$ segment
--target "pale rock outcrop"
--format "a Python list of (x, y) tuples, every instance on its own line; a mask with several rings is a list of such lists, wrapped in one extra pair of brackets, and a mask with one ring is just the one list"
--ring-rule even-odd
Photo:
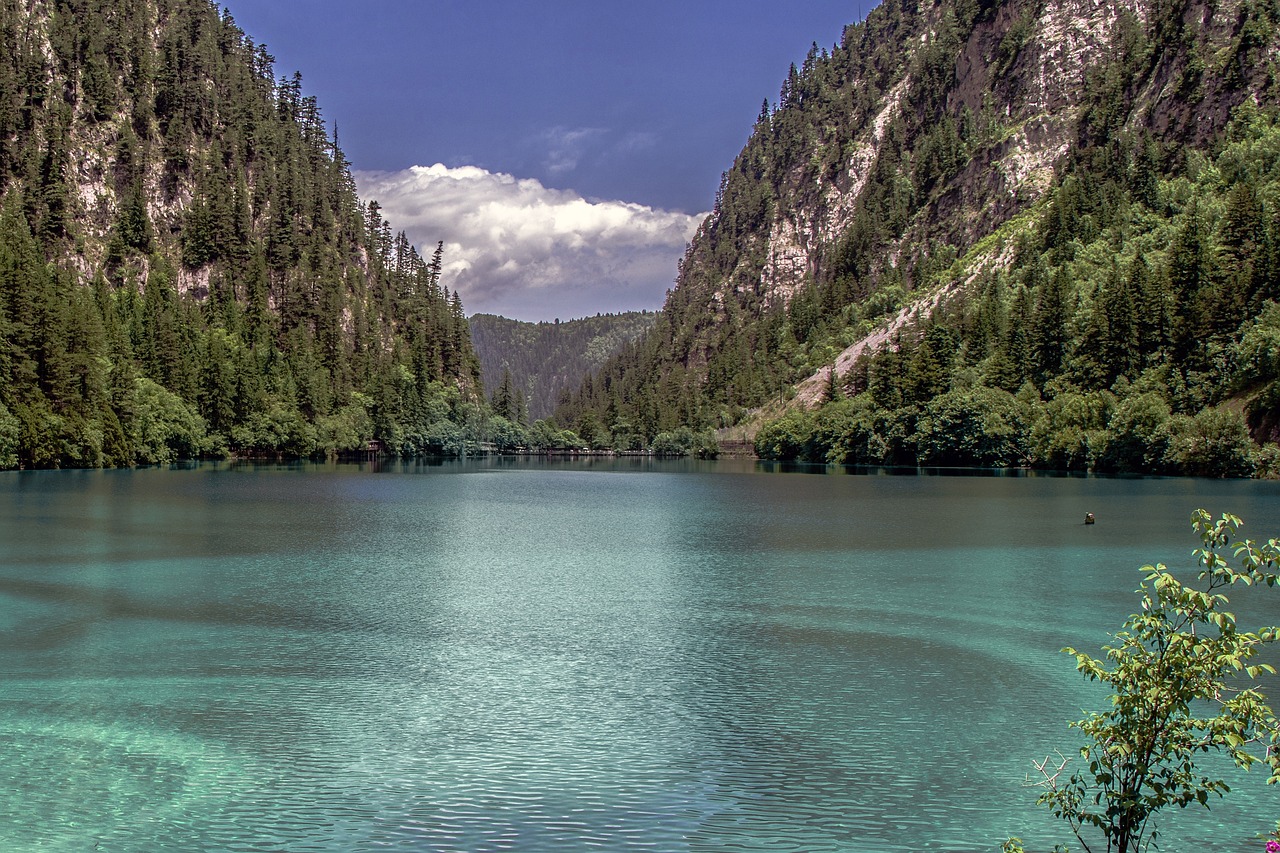
[[(962, 237), (980, 238), (993, 213), (1003, 217), (1038, 200), (1050, 186), (1056, 165), (1067, 152), (1087, 71), (1104, 57), (1120, 15), (1125, 9), (1145, 21), (1145, 8), (1140, 0), (1050, 0), (1044, 3), (1012, 71), (1022, 83), (1018, 102), (1003, 105), (1013, 132), (972, 170), (988, 184), (977, 195), (1003, 200), (960, 217), (954, 225)], [(850, 226), (889, 124), (904, 108), (909, 93), (905, 74), (884, 94), (879, 108), (850, 147), (852, 151), (839, 181), (824, 184), (817, 204), (801, 206), (780, 205), (770, 228), (760, 286), (767, 300), (786, 302), (816, 274), (817, 248), (836, 240)], [(992, 27), (1012, 24), (1009, 20), (976, 27), (958, 61), (957, 73), (986, 74), (990, 59), (980, 45), (993, 39)], [(899, 243), (917, 240), (922, 234), (910, 228)], [(933, 34), (923, 33), (917, 43), (925, 43)], [(904, 68), (910, 64), (910, 56), (903, 58)], [(928, 13), (936, 19), (937, 8)]]

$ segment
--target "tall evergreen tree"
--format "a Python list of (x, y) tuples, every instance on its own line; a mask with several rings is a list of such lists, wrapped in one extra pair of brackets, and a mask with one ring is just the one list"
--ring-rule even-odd
[(1131, 286), (1132, 280), (1113, 267), (1109, 273), (1099, 309), (1106, 320), (1106, 331), (1102, 348), (1102, 358), (1108, 384), (1119, 376), (1132, 376), (1141, 362), (1139, 320), (1136, 311), (1138, 295)]
[(1055, 274), (1045, 277), (1041, 285), (1032, 322), (1032, 332), (1035, 367), (1040, 380), (1060, 373), (1067, 353), (1070, 334), (1067, 328), (1067, 300), (1070, 287), (1069, 274), (1065, 265), (1059, 267)]

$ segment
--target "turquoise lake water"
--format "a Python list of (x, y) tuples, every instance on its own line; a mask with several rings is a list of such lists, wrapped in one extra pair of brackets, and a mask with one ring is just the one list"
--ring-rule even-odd
[[(1077, 745), (1065, 722), (1101, 701), (1060, 647), (1098, 648), (1136, 606), (1141, 564), (1189, 565), (1192, 509), (1241, 514), (1252, 537), (1280, 535), (1280, 483), (1234, 481), (867, 475), (774, 469), (752, 462), (687, 463), (623, 460), (571, 462), (257, 466), (0, 474), (0, 850), (470, 851), (994, 851), (1014, 833), (1042, 851), (1070, 840), (1024, 783), (1033, 760)], [(1228, 798), (1165, 820), (1164, 851), (1261, 850), (1254, 836), (1280, 819), (1280, 794), (1257, 772), (1236, 775)], [(1280, 620), (1276, 602), (1240, 601), (1240, 621)]]

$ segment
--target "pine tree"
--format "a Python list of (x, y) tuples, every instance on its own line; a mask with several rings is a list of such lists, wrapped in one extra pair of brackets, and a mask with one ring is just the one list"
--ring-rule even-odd
[(988, 382), (1011, 393), (1017, 391), (1031, 376), (1034, 369), (1031, 330), (1034, 313), (1030, 294), (1026, 287), (1020, 285), (1015, 290), (1009, 313), (1006, 335), (1002, 345), (997, 349), (988, 372)]
[(514, 422), (518, 420), (518, 408), (516, 400), (516, 394), (509, 368), (504, 368), (502, 378), (491, 399), (491, 406), (495, 414)]
[(1244, 319), (1254, 293), (1262, 290), (1262, 275), (1259, 269), (1267, 239), (1263, 207), (1252, 181), (1242, 180), (1236, 183), (1227, 194), (1224, 215), (1218, 230), (1217, 241), (1218, 249), (1215, 324), (1219, 330), (1232, 331)]
[(1169, 251), (1167, 269), (1177, 313), (1173, 339), (1180, 359), (1187, 359), (1198, 353), (1214, 329), (1213, 309), (1212, 254), (1209, 233), (1199, 209), (1199, 200), (1193, 199), (1186, 209)]
[(933, 317), (928, 323), (918, 345), (907, 362), (904, 377), (904, 402), (908, 404), (923, 404), (947, 391), (949, 387), (957, 342), (953, 331)]
[(1046, 278), (1041, 286), (1032, 323), (1032, 328), (1035, 368), (1041, 380), (1058, 375), (1062, 370), (1067, 353), (1069, 339), (1067, 306), (1066, 302), (1070, 288), (1069, 274), (1065, 265), (1059, 267), (1055, 274)]
[(840, 378), (837, 369), (837, 364), (833, 361), (826, 370), (826, 383), (822, 400), (823, 403), (835, 402), (843, 398), (840, 387)]
[(1101, 312), (1106, 319), (1106, 335), (1102, 343), (1102, 363), (1109, 384), (1118, 377), (1132, 377), (1142, 359), (1142, 350), (1140, 346), (1137, 304), (1138, 299), (1130, 285), (1130, 278), (1120, 274), (1120, 270), (1113, 266), (1107, 276), (1107, 285), (1102, 294)]
[(6, 346), (0, 346), (0, 365), (6, 369), (0, 387), (0, 400), (6, 401), (11, 411), (20, 400), (29, 399), (35, 391), (38, 377), (37, 343), (40, 332), (37, 324), (44, 305), (51, 301), (48, 275), (28, 226), (19, 193), (9, 193), (0, 209), (0, 320), (4, 325)]
[(968, 332), (967, 341), (970, 361), (975, 363), (992, 355), (998, 347), (1005, 334), (1007, 318), (1003, 298), (1004, 285), (998, 275), (989, 275), (986, 279)]

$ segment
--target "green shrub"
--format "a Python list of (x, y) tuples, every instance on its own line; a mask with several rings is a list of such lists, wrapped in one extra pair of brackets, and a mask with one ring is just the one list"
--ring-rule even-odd
[[(1201, 540), (1199, 584), (1185, 582), (1162, 564), (1143, 567), (1141, 610), (1132, 614), (1100, 658), (1066, 647), (1080, 673), (1112, 691), (1103, 708), (1069, 724), (1087, 739), (1079, 754), (1085, 766), (1072, 771), (1070, 759), (1036, 761), (1043, 790), (1037, 800), (1065, 822), (1084, 848), (1133, 853), (1154, 846), (1158, 836), (1157, 815), (1169, 806), (1204, 805), (1229, 791), (1227, 782), (1196, 762), (1209, 753), (1219, 753), (1247, 771), (1254, 763), (1266, 764), (1270, 783), (1280, 781), (1280, 724), (1265, 694), (1249, 682), (1275, 670), (1270, 664), (1254, 662), (1265, 647), (1280, 640), (1280, 627), (1264, 627), (1252, 632), (1240, 631), (1223, 590), (1234, 585), (1275, 587), (1280, 559), (1280, 541), (1257, 543), (1237, 538), (1241, 520), (1225, 513), (1216, 523), (1204, 509), (1192, 514), (1192, 524)], [(1010, 839), (1003, 848), (1008, 853), (1023, 850), (1018, 839)]]
[(754, 444), (756, 455), (763, 459), (780, 460), (813, 460), (816, 456), (814, 444), (814, 419), (812, 414), (806, 411), (790, 411), (777, 420), (767, 424), (759, 430)]
[(1180, 416), (1171, 420), (1172, 435), (1166, 459), (1177, 472), (1190, 476), (1239, 477), (1251, 476), (1255, 469), (1254, 456), (1256, 448), (1249, 435), (1243, 418), (1239, 413), (1225, 409), (1205, 409), (1193, 417)]
[(1026, 418), (1018, 399), (1006, 391), (982, 386), (970, 389), (953, 390), (931, 400), (917, 423), (916, 444), (920, 463), (932, 465), (973, 466), (1007, 466), (1021, 463), (1026, 459), (1028, 440)]

